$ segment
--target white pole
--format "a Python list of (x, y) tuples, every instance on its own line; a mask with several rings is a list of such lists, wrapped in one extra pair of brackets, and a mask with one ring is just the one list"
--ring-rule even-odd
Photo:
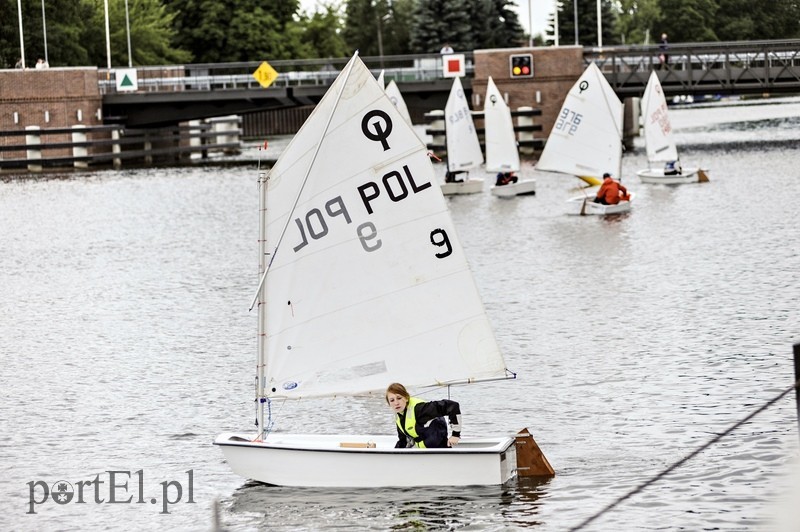
[(20, 42), (21, 62), (21, 65), (24, 70), (25, 67), (25, 58), (24, 43), (23, 32), (22, 15), (21, 0), (17, 0), (18, 8), (19, 32)]
[(125, 0), (126, 27), (127, 38), (128, 56), (128, 64), (129, 68), (133, 68), (132, 67), (131, 42), (129, 17), (128, 0)]
[(109, 17), (108, 0), (104, 0), (105, 18), (106, 47), (107, 57), (107, 67), (109, 71), (107, 75), (110, 76), (111, 65), (110, 32)]
[(554, 20), (555, 46), (558, 47), (559, 45), (559, 25), (558, 21), (559, 11), (559, 0), (555, 0), (555, 15)]
[(579, 44), (579, 36), (578, 21), (577, 0), (573, 0), (573, 9), (574, 33), (575, 45), (578, 46)]
[(601, 9), (601, 0), (597, 0), (597, 22), (598, 44), (598, 48), (602, 48), (603, 44), (602, 37), (602, 32)]
[(45, 5), (44, 0), (41, 1), (42, 8), (42, 15), (43, 27), (44, 49), (44, 56), (45, 64), (49, 66), (48, 50), (46, 33), (46, 24), (45, 9)]
[(529, 47), (533, 47), (534, 38), (533, 33), (533, 29), (532, 22), (533, 18), (532, 13), (532, 0), (528, 0), (529, 22)]

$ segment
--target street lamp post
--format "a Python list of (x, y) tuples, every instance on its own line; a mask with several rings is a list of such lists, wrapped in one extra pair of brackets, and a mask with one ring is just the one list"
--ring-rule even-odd
[(21, 0), (18, 0), (18, 16), (19, 28), (20, 48), (20, 52), (21, 68), (25, 69), (25, 56), (24, 43), (23, 32), (22, 15)]
[(129, 9), (128, 8), (128, 0), (125, 0), (126, 29), (127, 38), (128, 56), (128, 64), (129, 68), (132, 68), (131, 39), (130, 36)]
[(390, 14), (387, 14), (381, 17), (376, 13), (377, 28), (378, 46), (378, 50), (380, 61), (380, 65), (382, 69), (384, 67), (383, 56), (382, 28), (382, 22), (390, 18)]
[(105, 20), (106, 45), (107, 59), (107, 67), (108, 71), (107, 76), (111, 77), (110, 76), (111, 66), (110, 38), (109, 12), (108, 4), (108, 0), (104, 0)]
[(42, 0), (41, 4), (42, 8), (43, 33), (44, 45), (44, 60), (46, 65), (49, 65), (48, 51), (47, 40), (46, 19), (45, 14), (45, 5), (44, 0)]
[(602, 37), (602, 31), (601, 8), (601, 0), (597, 0), (597, 22), (598, 44), (598, 48), (602, 48), (603, 44)]
[(529, 47), (533, 47), (533, 40), (534, 42), (533, 32), (532, 19), (533, 21), (532, 10), (532, 0), (528, 0), (529, 22)]
[(579, 44), (579, 36), (578, 21), (577, 0), (573, 0), (573, 5), (574, 33), (575, 45), (578, 46)]

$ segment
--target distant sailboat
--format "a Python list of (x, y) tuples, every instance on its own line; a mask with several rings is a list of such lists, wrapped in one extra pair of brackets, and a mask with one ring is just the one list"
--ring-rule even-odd
[[(667, 103), (656, 71), (652, 71), (641, 103), (643, 126), (649, 168), (636, 172), (643, 183), (658, 184), (673, 184), (692, 183), (709, 181), (705, 173), (701, 168), (681, 168), (677, 147), (672, 134), (672, 126), (669, 118)], [(652, 163), (665, 163), (670, 166), (669, 172), (666, 165), (660, 164), (654, 168)]]
[[(489, 76), (484, 107), (484, 119), (486, 158), (486, 171), (508, 174), (514, 174), (520, 171), (520, 161), (516, 136), (514, 129), (511, 111), (491, 77)], [(517, 175), (517, 181), (502, 185), (494, 184), (490, 190), (493, 195), (501, 197), (511, 197), (519, 195), (530, 195), (535, 194), (535, 179), (520, 180)]]
[[(547, 140), (541, 156), (536, 165), (537, 170), (557, 172), (575, 176), (591, 184), (601, 184), (603, 173), (613, 173), (618, 180), (621, 176), (622, 152), (623, 105), (597, 66), (592, 62), (569, 91)], [(568, 213), (573, 214), (614, 214), (628, 211), (631, 207), (631, 201), (622, 201), (614, 205), (605, 205), (593, 202), (594, 194), (589, 195), (585, 194), (568, 200)]]
[(479, 139), (474, 125), (470, 108), (459, 77), (454, 77), (451, 89), (445, 108), (445, 124), (447, 157), (446, 162), (447, 170), (445, 183), (441, 185), (442, 191), (445, 195), (478, 193), (483, 190), (484, 180), (479, 178), (470, 177), (469, 171), (481, 166), (484, 161)]
[(412, 127), (420, 140), (424, 142), (424, 140), (413, 126), (412, 120), (406, 103), (395, 81), (391, 80), (385, 87), (385, 91), (390, 100), (400, 113), (401, 115), (408, 125)]
[(254, 305), (258, 310), (256, 381), (257, 433), (221, 433), (215, 440), (235, 473), (264, 483), (283, 486), (375, 488), (383, 487), (501, 485), (518, 475), (554, 476), (554, 472), (527, 430), (495, 436), (463, 437), (455, 448), (395, 448), (396, 429), (387, 409), (386, 434), (293, 434), (272, 430), (272, 402), (317, 398), (373, 396), (379, 406), (388, 383), (401, 382), (416, 389), (515, 378), (513, 373), (507, 370), (441, 191), (435, 185), (435, 174), (426, 150), (359, 57), (354, 55), (267, 175), (260, 174), (259, 233), (260, 280)]

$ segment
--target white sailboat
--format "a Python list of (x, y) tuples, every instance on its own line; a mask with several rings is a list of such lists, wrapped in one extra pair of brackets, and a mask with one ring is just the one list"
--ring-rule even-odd
[(459, 77), (454, 77), (450, 92), (445, 108), (445, 126), (447, 158), (446, 163), (447, 168), (446, 181), (440, 186), (444, 195), (477, 193), (483, 191), (484, 179), (470, 177), (469, 171), (478, 167), (483, 164), (484, 160), (479, 140), (467, 99)]
[(528, 433), (523, 444), (512, 435), (461, 439), (457, 447), (442, 449), (395, 449), (395, 428), (387, 408), (387, 436), (363, 434), (289, 434), (272, 431), (272, 419), (265, 421), (265, 410), (272, 413), (271, 402), (314, 397), (373, 395), (384, 408), (383, 392), (390, 382), (401, 382), (416, 389), (515, 377), (505, 366), (447, 208), (425, 148), (360, 59), (354, 55), (269, 173), (260, 177), (260, 281), (253, 305), (258, 307), (258, 347), (256, 393), (258, 432), (254, 434), (220, 434), (215, 441), (235, 473), (264, 483), (287, 486), (378, 487), (501, 484), (517, 475), (518, 459), (531, 449), (539, 453), (533, 464), (551, 469)]
[[(573, 175), (592, 185), (600, 185), (604, 173), (613, 173), (618, 180), (621, 176), (622, 152), (623, 105), (597, 66), (592, 62), (569, 91), (547, 140), (541, 156), (536, 165), (537, 170), (556, 172)], [(616, 214), (630, 210), (632, 199), (613, 205), (594, 204), (594, 190), (588, 189), (582, 195), (568, 199), (567, 211), (571, 214)]]
[[(385, 87), (385, 91), (390, 100), (400, 113), (403, 118), (413, 130), (413, 123), (406, 103), (395, 81), (391, 80)], [(419, 133), (415, 132), (422, 142), (424, 142)]]
[[(516, 136), (514, 129), (511, 111), (491, 77), (489, 76), (484, 107), (485, 146), (486, 148), (486, 172), (517, 173), (520, 169), (520, 161)], [(530, 195), (535, 194), (535, 180), (531, 179), (522, 180), (518, 178), (516, 182), (500, 185), (494, 184), (490, 190), (493, 195), (501, 197), (513, 197), (519, 195)]]
[[(658, 184), (673, 184), (692, 183), (708, 181), (707, 177), (704, 171), (697, 167), (681, 169), (678, 154), (677, 147), (672, 135), (672, 128), (668, 113), (667, 103), (656, 71), (652, 71), (641, 103), (643, 126), (649, 168), (638, 171), (637, 174), (643, 183)], [(673, 173), (666, 173), (665, 164), (659, 164), (654, 167), (652, 163), (666, 163), (673, 162), (676, 167)]]

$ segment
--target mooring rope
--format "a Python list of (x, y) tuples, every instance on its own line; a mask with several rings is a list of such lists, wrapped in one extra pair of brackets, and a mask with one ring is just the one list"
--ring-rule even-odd
[(690, 460), (765, 410), (794, 390), (800, 388), (800, 380), (797, 380), (794, 384), (750, 414), (704, 444), (688, 455), (673, 464), (658, 474), (617, 499), (573, 528), (569, 529), (572, 532), (580, 530), (584, 528), (588, 525), (626, 500), (635, 495), (664, 477)]

